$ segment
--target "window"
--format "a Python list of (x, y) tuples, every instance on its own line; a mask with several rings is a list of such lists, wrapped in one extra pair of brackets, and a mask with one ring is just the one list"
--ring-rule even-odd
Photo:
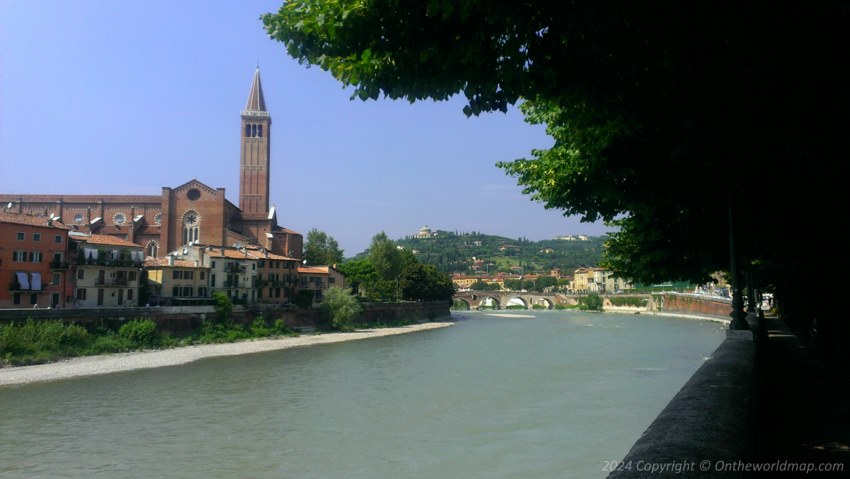
[(198, 296), (201, 297), (206, 297), (206, 288), (204, 287), (199, 287), (198, 290)]
[(180, 294), (180, 287), (176, 286), (175, 285), (172, 289), (172, 296), (175, 297), (179, 296)]
[(200, 279), (203, 280), (205, 279), (205, 273), (206, 272), (202, 271), (200, 273)]
[(13, 296), (13, 304), (16, 305), (20, 305), (21, 303), (21, 297), (20, 293), (14, 293)]
[(13, 251), (13, 262), (25, 262), (26, 260), (26, 252), (22, 251)]
[(33, 305), (37, 305), (38, 300), (37, 299), (37, 294), (33, 293), (31, 294), (30, 295), (30, 304)]
[(177, 270), (174, 270), (172, 274), (172, 278), (175, 279), (181, 279), (181, 272)]
[(192, 210), (188, 210), (183, 217), (183, 245), (199, 240), (199, 225), (200, 219), (198, 213)]
[(134, 290), (132, 289), (128, 289), (127, 292), (127, 299), (128, 301), (133, 300), (133, 299), (134, 293), (133, 295)]
[(43, 262), (42, 261), (42, 252), (30, 252), (30, 262), (39, 263)]
[(330, 284), (334, 284), (335, 282), (335, 278), (333, 277), (329, 277), (328, 279), (328, 283)]
[(216, 276), (215, 274), (211, 274), (210, 286), (213, 288), (217, 287), (216, 286)]
[(53, 259), (53, 263), (57, 265), (58, 267), (62, 260), (62, 253), (54, 253)]
[(60, 235), (55, 235), (54, 240), (55, 243), (57, 244), (61, 244), (63, 241), (63, 237)]
[(17, 240), (21, 241), (25, 240), (25, 233), (23, 232), (17, 232), (16, 236)]
[(258, 261), (258, 263), (260, 268), (264, 268), (265, 267), (265, 263), (262, 259)]
[(33, 233), (33, 238), (32, 238), (34, 242), (40, 242), (41, 238), (41, 234), (39, 233)]
[(79, 269), (78, 272), (77, 277), (79, 280), (83, 280), (85, 277), (85, 270), (83, 269)]
[(256, 263), (252, 263), (252, 270), (256, 270)]
[(80, 289), (77, 289), (76, 299), (80, 301), (82, 301), (86, 300), (86, 294), (87, 290), (83, 288), (78, 288)]
[(136, 281), (136, 276), (137, 272), (135, 271), (130, 271), (128, 274), (128, 281)]
[(191, 287), (184, 287), (183, 290), (183, 296), (187, 297), (191, 297), (193, 294), (193, 288)]
[(192, 271), (184, 271), (183, 274), (183, 279), (186, 280), (192, 280), (194, 275), (193, 273), (195, 273)]
[(188, 199), (193, 201), (198, 200), (201, 196), (201, 194), (199, 190), (195, 188), (191, 188), (187, 193), (187, 197)]
[(61, 280), (61, 276), (60, 273), (53, 273), (52, 277), (52, 281), (51, 284), (55, 285), (59, 285)]
[(83, 220), (83, 215), (79, 213), (76, 213), (74, 217), (74, 222), (77, 223), (81, 223)]

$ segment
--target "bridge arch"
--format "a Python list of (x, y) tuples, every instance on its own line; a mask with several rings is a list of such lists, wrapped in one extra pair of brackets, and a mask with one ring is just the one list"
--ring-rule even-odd
[(454, 297), (453, 302), (452, 309), (461, 310), (471, 310), (472, 306), (471, 302), (465, 298), (461, 297)]
[(531, 299), (532, 307), (540, 305), (545, 307), (545, 309), (550, 310), (554, 309), (554, 303), (551, 299), (544, 297), (533, 297)]
[(495, 295), (487, 295), (482, 297), (481, 301), (479, 303), (478, 309), (495, 309), (497, 310), (502, 309), (501, 302), (499, 297)]
[(506, 309), (521, 305), (523, 309), (529, 309), (529, 304), (524, 297), (517, 296), (506, 296), (505, 307)]

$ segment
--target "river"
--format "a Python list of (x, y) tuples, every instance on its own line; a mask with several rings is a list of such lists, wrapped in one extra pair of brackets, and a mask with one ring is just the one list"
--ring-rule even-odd
[(206, 359), (185, 365), (0, 388), (0, 478), (448, 478), (605, 478), (604, 461), (619, 460), (685, 382), (723, 340), (725, 325), (704, 321), (651, 316), (522, 311), (510, 318), (479, 312), (459, 313), (455, 326), (417, 333), (232, 357)]

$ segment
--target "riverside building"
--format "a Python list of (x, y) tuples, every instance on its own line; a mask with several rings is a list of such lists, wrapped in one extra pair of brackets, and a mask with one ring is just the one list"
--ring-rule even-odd
[(301, 234), (278, 225), (274, 206), (270, 206), (270, 145), (272, 120), (265, 102), (258, 68), (254, 74), (245, 108), (241, 111), (240, 144), (240, 188), (237, 205), (225, 198), (225, 189), (212, 187), (194, 179), (174, 187), (164, 187), (157, 195), (84, 195), (38, 194), (18, 195), (0, 194), (0, 210), (10, 213), (39, 217), (65, 225), (70, 231), (111, 236), (140, 246), (147, 257), (161, 257), (187, 244), (199, 244), (230, 247), (236, 245), (254, 245), (278, 255), (301, 259), (303, 238)]

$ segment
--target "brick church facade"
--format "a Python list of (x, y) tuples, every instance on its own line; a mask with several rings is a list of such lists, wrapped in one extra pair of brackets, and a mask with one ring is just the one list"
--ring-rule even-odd
[(253, 245), (280, 256), (301, 260), (303, 235), (278, 225), (274, 206), (270, 208), (270, 157), (271, 117), (266, 108), (258, 69), (254, 74), (246, 107), (241, 113), (240, 191), (237, 207), (226, 198), (224, 188), (213, 188), (195, 179), (175, 187), (163, 187), (160, 195), (0, 195), (0, 207), (10, 213), (45, 217), (82, 233), (113, 236), (141, 246), (147, 257), (161, 257), (187, 244), (233, 247)]

